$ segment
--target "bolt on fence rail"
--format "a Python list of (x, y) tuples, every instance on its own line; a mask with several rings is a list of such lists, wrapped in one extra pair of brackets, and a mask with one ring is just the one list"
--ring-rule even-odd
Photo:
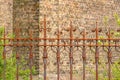
[[(46, 79), (47, 75), (47, 60), (48, 56), (47, 51), (47, 47), (51, 47), (51, 51), (52, 49), (52, 47), (57, 47), (56, 51), (57, 69), (57, 80), (60, 80), (60, 51), (60, 47), (69, 47), (69, 52), (70, 72), (70, 80), (73, 80), (73, 53), (75, 53), (71, 50), (73, 50), (73, 47), (82, 47), (82, 51), (83, 67), (83, 80), (86, 80), (86, 47), (89, 47), (91, 50), (91, 47), (94, 47), (95, 49), (95, 58), (96, 76), (96, 80), (98, 80), (99, 75), (98, 74), (98, 69), (99, 63), (98, 65), (99, 57), (99, 48), (102, 47), (104, 51), (105, 46), (106, 48), (107, 46), (108, 69), (108, 80), (112, 80), (111, 65), (112, 54), (111, 49), (114, 48), (118, 52), (120, 52), (120, 44), (116, 44), (120, 42), (120, 38), (112, 38), (111, 35), (112, 35), (110, 31), (111, 30), (109, 27), (107, 34), (106, 32), (107, 37), (103, 39), (104, 38), (99, 38), (99, 32), (101, 32), (101, 29), (98, 28), (96, 22), (96, 28), (91, 32), (94, 32), (96, 36), (94, 37), (96, 38), (87, 38), (87, 34), (88, 34), (85, 29), (80, 33), (82, 36), (82, 38), (74, 38), (73, 32), (74, 34), (75, 29), (73, 29), (73, 26), (71, 21), (70, 23), (70, 27), (67, 31), (69, 32), (69, 38), (62, 38), (61, 35), (62, 34), (59, 29), (57, 33), (56, 32), (57, 37), (55, 38), (48, 38), (47, 35), (47, 31), (50, 31), (50, 28), (47, 28), (46, 21), (46, 17), (44, 17), (44, 22), (43, 20), (44, 26), (43, 28), (40, 28), (40, 32), (43, 31), (44, 33), (44, 34), (43, 38), (33, 38), (32, 34), (33, 34), (32, 30), (30, 30), (29, 35), (31, 37), (27, 38), (21, 38), (19, 35), (20, 31), (21, 32), (19, 28), (16, 28), (15, 31), (16, 37), (14, 38), (6, 38), (5, 31), (4, 32), (4, 37), (2, 38), (0, 38), (0, 40), (3, 40), (4, 42), (3, 46), (2, 44), (0, 46), (2, 46), (4, 47), (3, 55), (4, 63), (4, 76), (3, 80), (6, 80), (6, 74), (5, 76), (6, 70), (6, 52), (5, 47), (8, 46), (12, 47), (16, 47), (16, 49), (17, 49), (22, 46), (24, 47), (25, 46), (30, 47), (29, 50), (30, 50), (29, 59), (30, 78), (30, 80), (33, 80), (32, 75), (32, 64), (33, 54), (32, 52), (33, 46), (37, 46), (39, 47), (43, 46), (44, 47), (43, 52), (44, 50), (43, 55), (44, 73), (44, 80), (48, 80)], [(17, 67), (16, 76), (16, 80), (19, 80), (19, 75), (18, 73), (19, 71), (18, 66), (19, 68), (18, 61), (20, 57), (18, 52), (16, 52), (16, 56), (17, 64), (16, 62)], [(57, 41), (57, 43), (55, 44), (47, 44), (47, 41)], [(43, 41), (43, 44), (34, 44), (33, 41)], [(31, 41), (31, 43), (30, 44), (22, 43), (18, 43), (21, 41)], [(16, 43), (11, 43), (6, 44), (5, 41), (7, 40), (12, 41), (12, 42), (16, 41)], [(60, 43), (60, 41), (64, 41), (64, 40), (69, 41), (69, 44), (64, 43), (66, 42)], [(103, 44), (99, 44), (98, 43), (99, 40), (102, 41)], [(105, 43), (103, 42), (108, 42), (108, 44), (104, 44)], [(77, 44), (73, 44), (74, 41)], [(91, 43), (94, 41), (95, 41), (95, 43)], [(113, 43), (110, 42), (112, 41)], [(78, 43), (81, 42), (83, 43)]]

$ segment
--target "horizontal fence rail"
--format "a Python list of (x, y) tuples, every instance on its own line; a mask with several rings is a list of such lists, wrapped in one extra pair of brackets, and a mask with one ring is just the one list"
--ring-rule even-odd
[[(68, 47), (69, 49), (68, 54), (69, 52), (69, 59), (70, 67), (69, 65), (70, 73), (70, 80), (73, 80), (73, 57), (74, 55), (73, 48), (81, 48), (82, 50), (83, 68), (83, 80), (86, 80), (86, 56), (87, 50), (86, 52), (86, 47), (90, 48), (90, 50), (94, 49), (95, 56), (95, 66), (96, 76), (96, 80), (98, 80), (99, 74), (98, 70), (99, 62), (99, 52), (100, 54), (99, 48), (103, 48), (107, 53), (108, 63), (107, 62), (108, 68), (108, 80), (112, 80), (111, 66), (112, 62), (112, 54), (111, 49), (114, 48), (116, 52), (120, 52), (120, 37), (113, 38), (112, 35), (114, 34), (111, 32), (111, 28), (108, 28), (105, 34), (106, 34), (106, 37), (104, 38), (99, 38), (99, 33), (103, 30), (99, 28), (98, 27), (96, 22), (96, 28), (91, 31), (95, 34), (95, 38), (89, 38), (86, 36), (90, 33), (88, 33), (85, 28), (84, 30), (79, 33), (82, 37), (81, 38), (77, 37), (74, 37), (73, 32), (74, 34), (75, 30), (73, 27), (72, 22), (70, 22), (70, 26), (68, 30), (67, 30), (69, 34), (68, 38), (65, 38), (61, 37), (61, 33), (62, 34), (58, 28), (58, 30), (55, 34), (56, 36), (55, 38), (51, 38), (47, 37), (47, 32), (51, 30), (50, 28), (47, 28), (46, 17), (45, 17), (43, 22), (44, 26), (43, 28), (40, 28), (40, 32), (43, 32), (43, 37), (37, 38), (35, 38), (32, 36), (34, 31), (32, 30), (29, 31), (29, 37), (25, 38), (20, 37), (19, 35), (21, 31), (18, 27), (17, 29), (16, 27), (15, 32), (16, 37), (14, 38), (10, 38), (6, 37), (6, 33), (4, 30), (4, 34), (3, 38), (0, 38), (1, 41), (2, 39), (4, 43), (0, 45), (4, 47), (3, 55), (4, 63), (4, 76), (3, 80), (6, 80), (6, 76), (5, 73), (7, 72), (6, 69), (6, 52), (5, 47), (8, 46), (12, 47), (16, 47), (17, 50), (20, 47), (29, 47), (30, 54), (29, 55), (29, 62), (30, 76), (30, 80), (32, 80), (32, 63), (33, 55), (32, 50), (34, 46), (42, 47), (43, 45), (43, 55), (44, 73), (44, 80), (47, 80), (47, 58), (49, 57), (47, 53), (47, 47), (51, 47), (51, 50), (56, 49), (56, 53), (57, 67), (57, 80), (60, 80), (60, 59), (61, 47)], [(18, 73), (19, 71), (18, 66), (19, 68), (18, 62), (16, 63), (17, 68), (16, 75), (16, 80), (19, 80), (19, 75)], [(16, 52), (16, 60), (18, 61), (19, 59), (20, 58), (19, 53)], [(40, 44), (36, 44), (33, 42), (38, 41), (40, 42)], [(8, 41), (11, 43), (6, 43), (6, 41)], [(26, 43), (26, 42), (30, 42), (31, 43)], [(120, 30), (116, 31), (119, 32), (119, 31)], [(104, 43), (108, 42), (107, 43), (107, 44)]]

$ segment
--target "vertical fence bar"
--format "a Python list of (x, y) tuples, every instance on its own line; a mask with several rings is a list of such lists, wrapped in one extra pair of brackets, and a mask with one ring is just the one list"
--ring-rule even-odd
[(60, 63), (60, 45), (59, 47), (60, 43), (60, 31), (58, 29), (58, 32), (57, 39), (58, 37), (57, 42), (57, 80), (61, 79), (60, 78), (60, 74), (59, 76), (60, 72), (60, 67), (59, 69)]
[(5, 29), (4, 27), (4, 31), (3, 38), (4, 36), (3, 45), (4, 43), (3, 47), (4, 51), (3, 50), (3, 55), (4, 65), (3, 76), (3, 80), (6, 80), (6, 48), (5, 50), (6, 46), (6, 34)]
[[(57, 44), (57, 80), (60, 80), (60, 45), (59, 47), (60, 43), (60, 26), (58, 24), (58, 32), (57, 39), (58, 37)], [(58, 14), (57, 14), (59, 18), (59, 7), (58, 8)], [(59, 0), (57, 2), (59, 6), (59, 1)], [(61, 19), (59, 19), (59, 20), (60, 20)], [(58, 21), (58, 23), (59, 23), (59, 22)]]
[(85, 44), (86, 32), (86, 30), (84, 28), (83, 35), (83, 50), (82, 54), (83, 62), (83, 80), (85, 80), (85, 71), (86, 59), (86, 51), (85, 47), (86, 49)]
[(111, 36), (110, 29), (109, 27), (108, 34), (108, 80), (111, 80), (111, 57), (112, 59), (111, 46), (110, 40)]
[[(19, 65), (18, 65), (19, 53), (16, 53), (16, 80), (19, 80)], [(18, 48), (18, 47), (17, 46), (17, 48)]]
[(72, 43), (73, 37), (73, 32), (72, 34), (73, 28), (71, 20), (70, 23), (70, 51), (69, 55), (70, 63), (70, 80), (72, 80), (73, 76), (72, 78), (73, 68), (72, 70), (73, 66), (73, 64), (72, 66), (73, 62), (73, 54), (72, 47), (73, 47)]
[(30, 52), (29, 57), (30, 63), (29, 61), (30, 67), (30, 80), (32, 80), (32, 65), (33, 55), (32, 51), (33, 47), (32, 42), (32, 31), (29, 31), (30, 35), (30, 41), (31, 39), (30, 46)]
[(46, 46), (47, 48), (46, 41), (46, 30), (47, 32), (46, 23), (46, 16), (44, 16), (44, 51), (43, 56), (44, 68), (44, 80), (46, 80), (46, 69), (47, 59), (46, 61), (47, 57), (47, 50)]
[(17, 42), (16, 45), (17, 43), (16, 49), (16, 80), (19, 80), (19, 63), (18, 65), (19, 61), (18, 62), (19, 59), (19, 53), (17, 51), (19, 49), (18, 45), (19, 47), (19, 42), (18, 44), (19, 40), (19, 36), (20, 38), (19, 33), (20, 31), (17, 27), (15, 31), (16, 33), (16, 38)]
[(32, 80), (32, 58), (33, 60), (32, 48), (34, 46), (30, 45), (30, 52), (29, 56), (30, 64), (29, 62), (30, 66), (30, 80)]
[(19, 75), (18, 70), (19, 70), (18, 63), (19, 56), (17, 52), (16, 55), (16, 80), (19, 80), (19, 76), (17, 75)]
[(96, 46), (95, 55), (95, 59), (96, 71), (96, 80), (98, 80), (98, 63), (99, 57), (98, 44), (98, 30), (97, 21), (96, 23)]

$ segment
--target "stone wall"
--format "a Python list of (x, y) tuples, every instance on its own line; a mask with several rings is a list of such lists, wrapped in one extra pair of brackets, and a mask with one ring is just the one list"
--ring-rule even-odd
[[(6, 29), (6, 33), (7, 33), (11, 34), (13, 30), (12, 27), (13, 29), (13, 16), (12, 18), (13, 14), (13, 0), (0, 0), (0, 27), (4, 27)], [(6, 47), (6, 50), (9, 50), (7, 53), (9, 54), (12, 53), (12, 50), (11, 47)], [(7, 55), (8, 57), (11, 55)], [(11, 50), (10, 50), (10, 49), (11, 49)]]
[(94, 25), (97, 19), (98, 23), (99, 21), (99, 26), (101, 27), (105, 26), (103, 24), (103, 20), (105, 16), (109, 16), (107, 17), (111, 20), (109, 20), (109, 25), (111, 26), (115, 26), (115, 23), (110, 23), (113, 22), (114, 22), (113, 16), (115, 13), (120, 14), (119, 6), (120, 2), (119, 0), (70, 0), (72, 1), (68, 0), (63, 0), (65, 1), (61, 0), (57, 1), (42, 0), (41, 2), (40, 0), (40, 20), (42, 20), (44, 14), (46, 14), (48, 19), (48, 21), (54, 22), (52, 21), (58, 21), (61, 28), (62, 27), (69, 26), (69, 21), (72, 20), (74, 26), (84, 27), (88, 28), (86, 27), (92, 27), (96, 26)]
[(0, 0), (0, 26), (2, 26), (6, 27), (8, 32), (12, 32), (12, 28), (13, 24), (12, 25), (13, 19), (12, 15), (13, 11), (13, 2), (12, 1), (14, 0)]
[[(111, 27), (112, 29), (118, 26), (115, 21), (114, 14), (116, 13), (120, 15), (120, 1), (118, 0), (54, 0), (41, 0), (40, 3), (40, 13), (39, 18), (40, 16), (40, 27), (43, 27), (43, 25), (41, 22), (45, 14), (47, 17), (47, 27), (53, 28), (51, 32), (46, 32), (48, 33), (47, 37), (56, 37), (54, 34), (57, 28), (60, 27), (60, 31), (63, 28), (69, 27), (70, 25), (70, 20), (72, 21), (72, 25), (78, 29), (80, 29), (80, 31), (85, 28), (90, 33), (87, 37), (91, 37), (89, 35), (94, 35), (89, 30), (96, 27), (96, 20), (98, 23), (98, 27), (102, 27), (104, 32), (106, 31), (105, 27)], [(88, 80), (92, 80), (96, 77), (88, 74), (92, 74), (92, 72), (90, 72), (90, 69), (94, 71), (95, 68), (94, 63), (94, 53), (87, 49), (87, 66), (86, 64), (87, 71), (86, 69), (87, 78)], [(65, 73), (69, 74), (69, 52), (65, 51), (64, 50), (61, 54), (60, 69), (60, 74)], [(75, 52), (74, 53), (74, 63), (75, 63), (73, 68), (74, 72), (82, 76), (82, 61), (81, 52), (82, 50)], [(48, 75), (50, 71), (50, 73), (55, 73), (55, 75), (57, 70), (56, 59), (56, 53), (51, 51), (49, 52), (48, 50), (48, 66), (47, 71), (48, 69)], [(104, 53), (100, 53), (100, 61), (104, 63), (107, 62), (107, 55), (103, 52)], [(40, 74), (43, 74), (42, 54), (42, 49), (39, 50), (41, 50), (40, 57)], [(106, 25), (105, 26), (104, 19), (107, 15), (108, 19), (108, 24)], [(69, 33), (63, 32), (63, 37), (69, 37)], [(79, 32), (78, 30), (74, 35), (76, 36), (74, 37), (80, 37)], [(40, 37), (43, 37), (43, 33), (40, 33)], [(106, 34), (102, 34), (100, 35), (104, 35)], [(67, 80), (69, 79), (65, 79), (63, 80)], [(104, 56), (105, 58), (102, 57)], [(118, 54), (117, 52), (116, 54)], [(80, 78), (80, 76), (78, 77)], [(75, 77), (75, 74), (74, 75)], [(81, 79), (82, 80), (82, 77)]]

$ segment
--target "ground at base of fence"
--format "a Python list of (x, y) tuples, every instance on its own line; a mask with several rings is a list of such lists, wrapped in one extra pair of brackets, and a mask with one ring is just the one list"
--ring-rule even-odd
[[(57, 74), (49, 74), (48, 73), (47, 78), (46, 80), (57, 80)], [(68, 74), (62, 74), (61, 73), (60, 78), (59, 80), (70, 80), (70, 75)], [(73, 80), (82, 80), (82, 78), (80, 74), (73, 74)], [(91, 76), (90, 77), (85, 80), (95, 80), (95, 78)], [(37, 80), (44, 80), (43, 77), (43, 75), (39, 75), (39, 79)]]

